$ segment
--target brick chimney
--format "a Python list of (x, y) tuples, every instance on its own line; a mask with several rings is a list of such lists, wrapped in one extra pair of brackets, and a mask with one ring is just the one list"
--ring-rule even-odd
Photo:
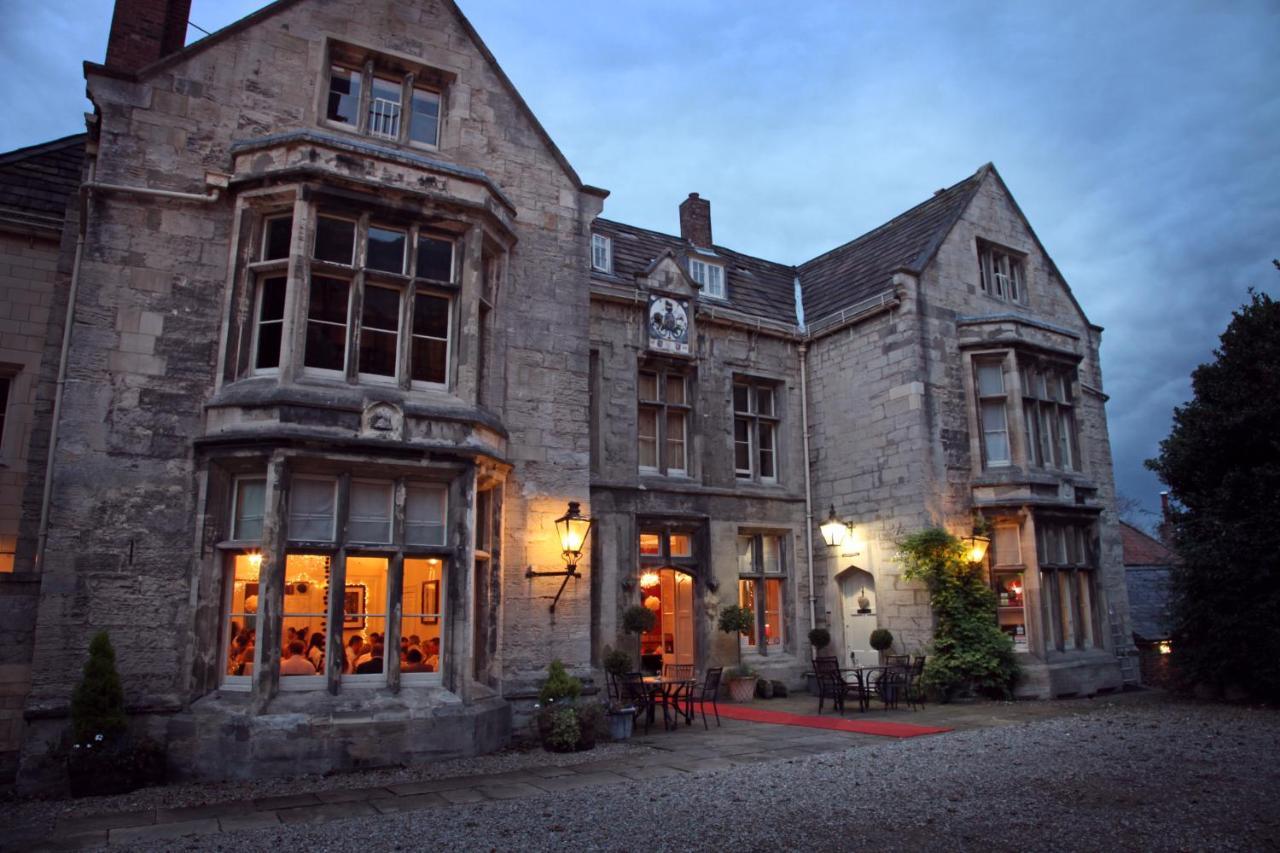
[(116, 0), (107, 48), (106, 67), (125, 72), (133, 72), (181, 49), (185, 43), (191, 0)]
[(680, 236), (695, 246), (708, 249), (712, 247), (712, 236), (710, 202), (702, 198), (695, 192), (679, 205)]

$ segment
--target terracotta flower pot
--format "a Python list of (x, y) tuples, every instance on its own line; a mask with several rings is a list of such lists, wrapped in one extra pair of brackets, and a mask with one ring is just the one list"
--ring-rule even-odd
[(733, 701), (743, 703), (751, 701), (755, 695), (757, 677), (752, 676), (748, 677), (740, 677), (730, 678), (728, 681), (730, 695)]

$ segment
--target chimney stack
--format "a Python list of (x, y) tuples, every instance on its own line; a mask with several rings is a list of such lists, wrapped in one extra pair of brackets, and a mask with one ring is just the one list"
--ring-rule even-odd
[(695, 246), (708, 249), (712, 248), (712, 238), (710, 202), (699, 197), (698, 193), (689, 193), (688, 198), (679, 205), (680, 236)]
[(191, 0), (116, 0), (107, 48), (106, 67), (125, 72), (134, 72), (184, 47)]

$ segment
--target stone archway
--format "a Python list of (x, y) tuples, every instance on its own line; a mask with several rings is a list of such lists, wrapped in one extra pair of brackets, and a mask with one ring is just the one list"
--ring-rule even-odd
[(868, 572), (855, 566), (850, 566), (839, 573), (836, 578), (840, 594), (845, 657), (841, 665), (849, 665), (848, 653), (853, 653), (859, 665), (876, 663), (879, 654), (870, 647), (870, 634), (878, 625), (878, 613), (875, 577)]

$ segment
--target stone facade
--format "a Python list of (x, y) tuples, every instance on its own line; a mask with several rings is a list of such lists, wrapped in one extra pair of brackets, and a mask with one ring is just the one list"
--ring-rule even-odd
[[(20, 779), (28, 788), (56, 782), (71, 692), (93, 633), (110, 631), (135, 726), (166, 744), (175, 777), (239, 778), (426, 760), (498, 748), (523, 721), (551, 659), (561, 659), (595, 689), (605, 651), (637, 644), (620, 630), (628, 606), (658, 612), (659, 629), (639, 639), (640, 664), (730, 665), (738, 659), (795, 686), (809, 666), (808, 630), (829, 624), (837, 654), (864, 653), (858, 633), (872, 624), (893, 629), (902, 651), (924, 650), (932, 628), (927, 594), (899, 576), (893, 542), (928, 524), (965, 532), (974, 512), (1016, 537), (1026, 589), (1025, 691), (1040, 697), (1115, 688), (1122, 678), (1111, 628), (1127, 623), (1097, 346), (1099, 339), (990, 166), (865, 237), (800, 266), (777, 264), (713, 245), (710, 203), (693, 195), (681, 206), (679, 238), (600, 219), (606, 192), (583, 185), (452, 2), (280, 2), (176, 53), (164, 46), (180, 4), (137, 0), (117, 7), (115, 65), (86, 67), (93, 116), (83, 183), (83, 256), (69, 227), (38, 269), (61, 271), (40, 316), (21, 317), (41, 374), (28, 449), (34, 459), (55, 442), (49, 502), (40, 476), (23, 484), (20, 555), (31, 619), (19, 622), (11, 694), (25, 694)], [(999, 469), (985, 465), (973, 365), (1006, 353), (1012, 390), (1024, 351), (1069, 365), (1079, 453), (1056, 473), (1031, 464), (1015, 389), (1007, 392), (1011, 457)], [(1093, 566), (1039, 567), (1035, 559), (1039, 518), (1072, 518), (1098, 545)], [(995, 302), (978, 281), (980, 247), (988, 242), (1018, 253), (1026, 298)], [(564, 565), (553, 522), (575, 500), (596, 522), (577, 576), (545, 577)], [(1052, 567), (1079, 621), (1066, 636), (1035, 589)], [(830, 506), (854, 524), (850, 544), (833, 554), (816, 537), (817, 513)], [(397, 663), (396, 649), (421, 634), (438, 638), (440, 654), (424, 669)], [(749, 604), (756, 622), (749, 637), (716, 630), (721, 607)], [(74, 294), (65, 360), (59, 294)], [(297, 637), (319, 646), (304, 665), (287, 648)]]

